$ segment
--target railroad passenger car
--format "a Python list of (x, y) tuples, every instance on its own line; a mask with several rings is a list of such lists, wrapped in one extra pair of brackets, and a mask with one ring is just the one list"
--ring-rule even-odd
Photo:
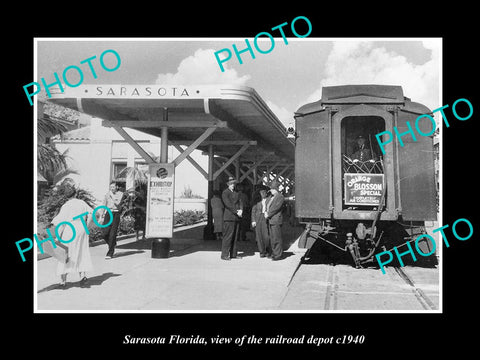
[[(424, 222), (436, 220), (437, 212), (437, 189), (435, 177), (433, 136), (421, 136), (415, 132), (416, 141), (410, 132), (402, 136), (403, 147), (396, 137), (386, 146), (384, 155), (374, 135), (389, 130), (393, 135), (395, 126), (400, 134), (409, 131), (407, 121), (415, 131), (415, 120), (419, 115), (432, 113), (430, 109), (405, 97), (401, 86), (367, 85), (323, 86), (321, 100), (301, 106), (295, 114), (296, 129), (295, 178), (296, 216), (300, 222), (306, 224), (306, 229), (299, 240), (299, 246), (310, 249), (316, 241), (351, 255), (354, 266), (359, 267), (375, 259), (374, 254), (397, 246), (400, 253), (409, 249), (400, 245), (416, 238), (420, 234), (425, 232)], [(430, 121), (419, 122), (419, 128), (425, 135), (433, 129)], [(418, 243), (425, 254), (430, 252), (432, 244), (425, 240)]]

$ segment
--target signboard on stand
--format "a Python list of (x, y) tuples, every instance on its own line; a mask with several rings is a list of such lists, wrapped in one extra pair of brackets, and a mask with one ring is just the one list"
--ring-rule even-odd
[(174, 164), (162, 163), (164, 164), (150, 164), (148, 174), (147, 208), (146, 231), (146, 237), (151, 238), (173, 238), (173, 220), (174, 204)]

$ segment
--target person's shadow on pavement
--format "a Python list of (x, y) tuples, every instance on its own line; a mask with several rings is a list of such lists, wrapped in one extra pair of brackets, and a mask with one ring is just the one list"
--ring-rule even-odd
[[(102, 284), (106, 280), (112, 277), (122, 276), (119, 274), (115, 274), (111, 272), (107, 272), (87, 279), (86, 284), (81, 284), (80, 280), (73, 282), (67, 282), (65, 288), (62, 289), (67, 291), (67, 289), (76, 287), (89, 288), (92, 286), (98, 286)], [(37, 292), (39, 294), (43, 292), (60, 289), (58, 284), (52, 284), (42, 289)]]

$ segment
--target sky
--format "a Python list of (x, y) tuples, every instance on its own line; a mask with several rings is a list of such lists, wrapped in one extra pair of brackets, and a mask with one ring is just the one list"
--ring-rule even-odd
[[(255, 59), (247, 52), (241, 54), (242, 65), (233, 53), (231, 60), (223, 63), (225, 71), (221, 71), (214, 54), (223, 49), (231, 49), (234, 43), (240, 51), (246, 47), (244, 38), (199, 39), (183, 38), (155, 39), (82, 39), (74, 38), (70, 40), (37, 39), (37, 69), (35, 82), (44, 77), (47, 83), (54, 82), (53, 72), (57, 72), (60, 77), (66, 67), (72, 65), (80, 66), (84, 74), (83, 84), (162, 84), (166, 85), (205, 84), (232, 84), (253, 87), (285, 126), (292, 125), (294, 112), (303, 105), (320, 99), (322, 86), (353, 84), (372, 84), (401, 85), (405, 95), (413, 101), (421, 103), (433, 110), (441, 106), (441, 68), (442, 40), (438, 38), (419, 39), (415, 38), (401, 39), (358, 39), (288, 38), (288, 44), (281, 38), (275, 38), (275, 44), (269, 53), (262, 54), (255, 50)], [(184, 186), (189, 186), (198, 194), (206, 196), (206, 181), (200, 176), (190, 177), (191, 167), (184, 161), (177, 169), (177, 189), (182, 190)], [(120, 55), (121, 65), (117, 70), (110, 72), (103, 71), (98, 62), (101, 52), (111, 48)], [(80, 65), (81, 61), (96, 55), (97, 59), (91, 62), (96, 68), (97, 80), (92, 76), (87, 64)], [(262, 49), (269, 49), (271, 45), (269, 38), (259, 38), (258, 46)], [(196, 153), (193, 157), (206, 169), (206, 157)], [(69, 82), (76, 83), (75, 72), (69, 72)]]
[[(240, 50), (245, 48), (245, 38), (222, 39), (195, 39), (177, 38), (153, 40), (149, 39), (97, 40), (87, 39), (67, 41), (51, 41), (47, 39), (39, 39), (37, 57), (38, 64), (37, 81), (42, 77), (53, 82), (53, 71), (61, 75), (64, 68), (70, 65), (80, 66), (84, 72), (83, 84), (233, 84), (253, 87), (282, 122), (287, 125), (293, 121), (293, 113), (303, 104), (321, 99), (322, 86), (349, 84), (376, 84), (401, 85), (406, 96), (433, 109), (441, 106), (439, 98), (441, 75), (441, 38), (417, 39), (356, 39), (288, 38), (287, 45), (281, 37), (276, 39), (273, 51), (263, 55), (254, 49), (255, 59), (247, 52), (241, 54), (243, 64), (239, 63), (234, 54), (230, 60), (224, 63), (225, 71), (221, 70), (213, 53), (228, 48), (233, 54), (232, 43)], [(118, 70), (111, 72), (97, 71), (97, 79), (93, 78), (86, 64), (80, 65), (81, 61), (94, 55), (98, 57), (105, 49), (114, 49), (120, 56), (122, 61)], [(271, 45), (269, 38), (259, 38), (259, 48), (268, 49)], [(71, 82), (75, 82), (75, 73), (71, 72)], [(96, 66), (101, 69), (97, 61)]]

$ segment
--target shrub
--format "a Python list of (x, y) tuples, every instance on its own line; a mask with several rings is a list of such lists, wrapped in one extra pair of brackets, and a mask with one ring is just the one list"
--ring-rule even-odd
[(129, 214), (128, 214), (121, 216), (120, 221), (118, 233), (117, 235), (121, 235), (135, 233), (134, 227), (135, 217)]
[(104, 238), (103, 233), (104, 235), (104, 229), (97, 226), (92, 222), (88, 229), (89, 233), (89, 242), (92, 242), (103, 239)]
[(204, 220), (206, 216), (206, 213), (201, 211), (186, 210), (182, 210), (180, 211), (176, 211), (174, 214), (174, 224), (177, 225), (191, 225)]

